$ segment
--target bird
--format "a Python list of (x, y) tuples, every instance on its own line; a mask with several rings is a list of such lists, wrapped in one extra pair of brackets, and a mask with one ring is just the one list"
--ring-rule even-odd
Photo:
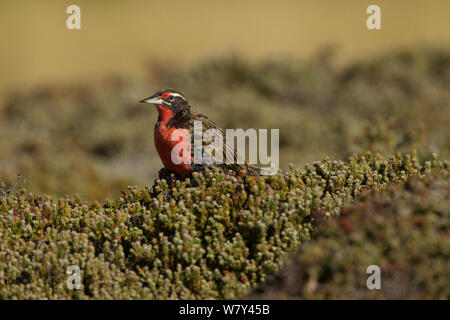
[[(238, 155), (235, 148), (226, 142), (226, 137), (223, 130), (212, 120), (203, 114), (192, 111), (189, 103), (185, 96), (178, 90), (173, 88), (160, 90), (151, 96), (141, 100), (138, 102), (147, 103), (155, 105), (158, 112), (158, 118), (154, 128), (154, 141), (156, 149), (165, 168), (183, 178), (192, 176), (193, 172), (202, 172), (207, 168), (218, 167), (226, 171), (230, 170), (234, 173), (257, 176), (261, 175), (260, 168), (249, 164)], [(207, 147), (212, 139), (205, 139), (205, 131), (209, 129), (217, 129), (222, 140), (223, 151), (222, 162), (216, 161), (220, 157), (213, 151), (207, 151), (212, 149)], [(195, 161), (201, 156), (194, 149), (192, 141), (195, 134), (194, 125), (197, 120), (201, 125), (202, 135), (201, 154), (209, 155), (214, 163), (209, 163), (206, 161)], [(191, 161), (173, 161), (172, 156), (172, 150), (178, 146), (179, 156), (184, 160), (188, 159)], [(174, 141), (173, 135), (176, 130), (187, 134)], [(226, 161), (227, 154), (233, 161)], [(185, 139), (189, 137), (192, 139)]]

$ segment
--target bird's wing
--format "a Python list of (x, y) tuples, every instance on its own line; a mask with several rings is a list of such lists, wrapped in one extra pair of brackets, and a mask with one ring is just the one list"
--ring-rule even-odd
[[(206, 141), (205, 138), (205, 131), (209, 129), (216, 129), (221, 136), (222, 142), (223, 153), (222, 158), (214, 153), (209, 153), (215, 163), (217, 163), (221, 160), (226, 167), (226, 160), (231, 159), (233, 163), (229, 165), (234, 169), (246, 169), (248, 165), (237, 153), (235, 148), (230, 145), (227, 141), (226, 136), (223, 130), (212, 120), (210, 120), (206, 115), (195, 113), (197, 114), (193, 114), (192, 121), (192, 125), (190, 125), (190, 134), (195, 138), (194, 126), (193, 121), (197, 120), (202, 122), (202, 151), (204, 154), (204, 148), (214, 141), (214, 137), (210, 140)], [(194, 152), (194, 150), (191, 151)]]

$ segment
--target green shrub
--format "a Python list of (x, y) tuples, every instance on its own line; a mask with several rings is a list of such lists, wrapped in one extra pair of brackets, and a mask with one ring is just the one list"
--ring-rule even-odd
[[(409, 179), (406, 183), (389, 187), (387, 191), (382, 193), (370, 191), (363, 193), (358, 200), (343, 208), (339, 217), (320, 224), (314, 238), (287, 259), (284, 268), (265, 284), (258, 288), (247, 298), (278, 299), (450, 299), (450, 292), (448, 270), (450, 270), (450, 230), (449, 226), (450, 212), (450, 176), (445, 170), (434, 174)], [(381, 270), (381, 290), (367, 290), (366, 283), (368, 276), (366, 270), (369, 265), (379, 265)]]
[[(406, 180), (412, 175), (428, 175), (439, 171), (448, 172), (448, 163), (434, 159), (421, 164), (415, 156), (398, 154), (390, 159), (368, 153), (353, 156), (346, 162), (325, 159), (307, 166), (302, 170), (291, 168), (285, 173), (261, 178), (231, 175), (218, 171), (196, 174), (190, 179), (175, 182), (170, 187), (166, 180), (157, 180), (151, 189), (129, 188), (118, 201), (107, 201), (103, 204), (67, 198), (56, 201), (49, 197), (30, 194), (22, 189), (14, 195), (3, 195), (0, 204), (0, 298), (36, 299), (41, 298), (59, 299), (64, 298), (86, 299), (135, 298), (163, 299), (236, 298), (242, 296), (281, 267), (285, 254), (310, 238), (317, 221), (338, 215), (343, 206), (365, 190), (382, 190), (389, 186)], [(83, 286), (82, 290), (68, 290), (66, 269), (71, 265), (80, 266)]]

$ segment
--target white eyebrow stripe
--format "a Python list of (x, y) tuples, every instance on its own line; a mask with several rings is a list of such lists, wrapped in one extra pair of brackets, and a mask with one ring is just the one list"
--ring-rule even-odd
[(172, 95), (170, 96), (176, 97), (180, 97), (184, 100), (186, 100), (183, 95), (176, 93), (171, 93), (173, 92), (169, 93)]

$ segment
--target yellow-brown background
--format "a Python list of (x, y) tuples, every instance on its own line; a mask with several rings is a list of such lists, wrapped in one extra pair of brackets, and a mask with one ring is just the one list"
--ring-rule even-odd
[[(229, 1), (182, 1), (178, 0), (160, 1), (93, 1), (18, 0), (0, 2), (0, 53), (0, 93), (10, 88), (27, 88), (27, 86), (49, 81), (62, 80), (68, 82), (95, 78), (111, 72), (130, 75), (137, 78), (142, 75), (142, 62), (152, 57), (179, 64), (191, 63), (212, 56), (230, 51), (254, 58), (285, 54), (303, 57), (311, 55), (317, 48), (330, 43), (339, 45), (341, 61), (370, 54), (385, 49), (422, 43), (435, 43), (446, 45), (450, 43), (450, 1), (444, 0), (423, 1), (419, 0), (337, 1), (333, 0)], [(365, 27), (366, 9), (369, 4), (378, 4), (381, 8), (382, 30), (370, 31)], [(67, 16), (66, 9), (71, 3), (81, 6), (82, 27), (80, 31), (66, 29), (65, 23)]]

